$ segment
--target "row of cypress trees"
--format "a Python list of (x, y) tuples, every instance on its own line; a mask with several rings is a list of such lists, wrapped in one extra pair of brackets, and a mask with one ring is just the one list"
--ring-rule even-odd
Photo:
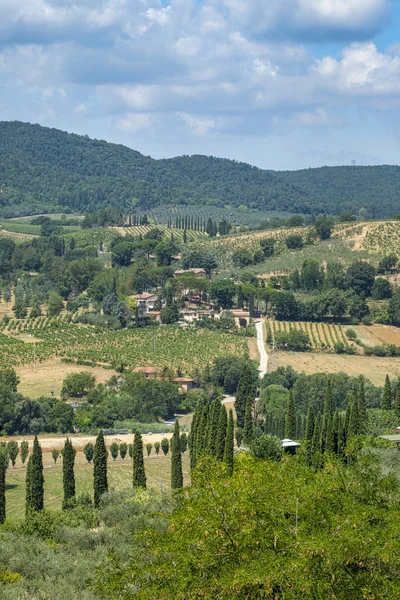
[[(33, 444), (33, 449), (28, 461), (26, 475), (26, 486), (25, 509), (27, 517), (44, 509), (44, 482), (42, 450), (36, 435)], [(93, 471), (94, 497), (95, 508), (99, 506), (101, 498), (108, 490), (107, 462), (108, 454), (103, 434), (101, 430), (96, 439), (93, 459), (94, 467)], [(63, 452), (63, 499), (62, 506), (64, 510), (73, 506), (76, 491), (74, 469), (76, 452), (71, 441), (67, 437)], [(171, 489), (179, 489), (183, 487), (182, 450), (181, 450), (179, 422), (176, 420), (171, 445)], [(133, 487), (146, 488), (147, 483), (144, 464), (143, 447), (143, 441), (140, 432), (136, 432), (134, 436), (133, 451)], [(6, 478), (6, 472), (8, 465), (9, 457), (5, 448), (0, 447), (0, 524), (4, 523), (6, 516), (6, 500), (5, 496)]]
[(232, 410), (229, 411), (229, 418), (225, 407), (218, 399), (210, 403), (198, 406), (194, 414), (189, 438), (190, 458), (190, 463), (191, 469), (195, 468), (201, 458), (205, 456), (211, 456), (218, 460), (225, 462), (229, 473), (233, 474), (234, 436), (234, 423)]

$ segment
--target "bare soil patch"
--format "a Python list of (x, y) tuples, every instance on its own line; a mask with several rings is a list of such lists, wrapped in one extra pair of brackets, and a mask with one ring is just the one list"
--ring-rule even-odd
[(248, 340), (249, 356), (250, 360), (253, 360), (259, 362), (259, 353), (256, 338), (249, 338)]
[(352, 356), (321, 353), (276, 352), (270, 355), (269, 364), (269, 371), (275, 370), (278, 366), (292, 366), (296, 371), (308, 374), (312, 374), (320, 372), (327, 373), (335, 373), (344, 372), (351, 376), (357, 376), (362, 375), (371, 380), (372, 383), (378, 386), (383, 386), (385, 379), (387, 373), (390, 378), (397, 378), (400, 374), (400, 357), (382, 357)]
[(383, 325), (378, 324), (370, 326), (358, 326), (354, 328), (358, 334), (359, 332), (361, 337), (365, 337), (372, 342), (372, 345), (393, 344), (400, 345), (400, 328), (388, 325)]

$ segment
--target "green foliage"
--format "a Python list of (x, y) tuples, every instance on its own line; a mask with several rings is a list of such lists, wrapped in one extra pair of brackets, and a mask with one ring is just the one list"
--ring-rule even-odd
[(29, 458), (26, 475), (26, 514), (28, 518), (33, 513), (43, 510), (44, 504), (44, 485), (43, 466), (42, 451), (37, 437), (35, 434), (32, 453)]
[(8, 463), (8, 457), (7, 450), (0, 446), (0, 525), (4, 523), (6, 516), (6, 474)]
[(92, 442), (88, 442), (84, 447), (83, 450), (85, 457), (88, 463), (89, 463), (93, 460), (94, 454), (94, 446)]
[(161, 447), (161, 443), (157, 441), (157, 442), (154, 443), (154, 446), (156, 454), (158, 457)]
[(63, 298), (62, 300), (61, 296), (54, 291), (52, 291), (49, 296), (47, 303), (47, 316), (52, 317), (58, 316), (64, 307)]
[(311, 346), (310, 336), (305, 332), (297, 329), (293, 329), (287, 332), (285, 331), (280, 331), (275, 334), (275, 344), (276, 348), (284, 350), (288, 350), (304, 352), (310, 350)]
[(101, 498), (108, 490), (107, 465), (107, 450), (105, 444), (103, 432), (100, 430), (97, 436), (95, 446), (93, 458), (94, 464), (94, 504), (97, 508), (100, 504)]
[(133, 488), (137, 487), (146, 488), (146, 479), (144, 463), (143, 448), (143, 444), (142, 437), (140, 432), (136, 431), (134, 435), (133, 452)]
[(169, 441), (168, 438), (163, 438), (161, 441), (161, 447), (162, 451), (165, 456), (168, 454), (170, 447)]
[(371, 294), (374, 300), (381, 300), (391, 298), (393, 294), (393, 289), (391, 284), (388, 280), (381, 277), (375, 279), (373, 286)]
[(188, 437), (186, 433), (184, 432), (183, 431), (180, 435), (180, 446), (182, 455), (184, 453), (185, 453), (188, 447)]
[(87, 394), (94, 389), (95, 385), (95, 377), (91, 373), (87, 372), (83, 372), (79, 373), (72, 373), (65, 378), (63, 382), (61, 393), (62, 398), (65, 399), (70, 397), (75, 398), (80, 398)]
[(272, 435), (266, 434), (262, 434), (254, 439), (250, 447), (250, 451), (252, 455), (256, 458), (265, 460), (280, 461), (282, 457), (283, 453), (282, 444), (280, 439)]
[(292, 391), (290, 391), (286, 410), (285, 419), (285, 438), (291, 439), (295, 439), (296, 435), (296, 418), (294, 400)]
[(52, 451), (52, 457), (54, 464), (56, 464), (59, 456), (60, 456), (60, 451), (57, 449), (53, 448)]
[(72, 445), (72, 441), (67, 438), (64, 446), (63, 457), (63, 508), (69, 508), (71, 505), (75, 497), (75, 481), (74, 468), (75, 456), (76, 452)]
[(183, 486), (183, 482), (182, 459), (181, 450), (180, 435), (179, 422), (177, 419), (175, 422), (173, 436), (171, 442), (171, 490), (181, 489)]
[(14, 440), (12, 440), (8, 442), (7, 446), (7, 450), (9, 458), (11, 461), (13, 468), (15, 467), (16, 460), (19, 453), (19, 449), (18, 442)]
[(121, 442), (119, 445), (119, 450), (120, 456), (122, 460), (125, 460), (128, 450), (128, 446), (126, 442)]
[(147, 456), (150, 456), (152, 449), (153, 446), (150, 442), (146, 444), (146, 446)]
[(389, 375), (386, 375), (384, 387), (382, 395), (381, 405), (381, 409), (384, 410), (390, 410), (392, 407), (392, 392), (390, 380), (388, 376)]
[(224, 456), (223, 460), (227, 468), (227, 473), (232, 476), (234, 468), (234, 428), (233, 411), (229, 410), (228, 424), (227, 426), (224, 451)]
[(114, 461), (117, 459), (119, 451), (119, 445), (115, 440), (110, 446), (110, 453)]
[(249, 398), (251, 402), (254, 402), (256, 391), (256, 384), (253, 375), (252, 369), (249, 363), (245, 363), (242, 368), (237, 389), (235, 407), (237, 419), (237, 426), (243, 428), (247, 401)]
[(254, 426), (253, 411), (253, 407), (254, 401), (248, 396), (246, 403), (245, 416), (244, 420), (243, 435), (243, 442), (248, 446), (250, 445), (254, 437)]
[(20, 455), (22, 463), (25, 464), (26, 458), (28, 457), (29, 451), (29, 444), (27, 441), (23, 440), (20, 445)]

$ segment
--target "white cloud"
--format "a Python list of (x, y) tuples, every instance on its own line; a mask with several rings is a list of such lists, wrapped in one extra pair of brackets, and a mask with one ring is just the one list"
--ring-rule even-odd
[(215, 128), (215, 120), (207, 118), (203, 118), (193, 115), (186, 113), (176, 113), (190, 128), (196, 135), (201, 136), (205, 135)]

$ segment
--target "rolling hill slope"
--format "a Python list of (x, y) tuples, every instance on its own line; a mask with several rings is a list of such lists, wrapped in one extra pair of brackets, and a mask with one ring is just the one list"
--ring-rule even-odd
[(357, 211), (364, 206), (374, 217), (386, 217), (398, 210), (400, 197), (400, 167), (392, 166), (362, 167), (339, 167), (282, 172), (266, 171), (241, 162), (198, 155), (156, 160), (126, 147), (35, 125), (18, 122), (0, 122), (0, 214), (7, 217), (57, 210), (90, 211), (109, 205), (117, 205), (127, 211), (138, 209), (146, 210), (164, 204), (197, 204), (241, 206), (267, 211), (275, 210), (299, 213), (317, 214), (321, 212), (339, 213), (345, 210)]

